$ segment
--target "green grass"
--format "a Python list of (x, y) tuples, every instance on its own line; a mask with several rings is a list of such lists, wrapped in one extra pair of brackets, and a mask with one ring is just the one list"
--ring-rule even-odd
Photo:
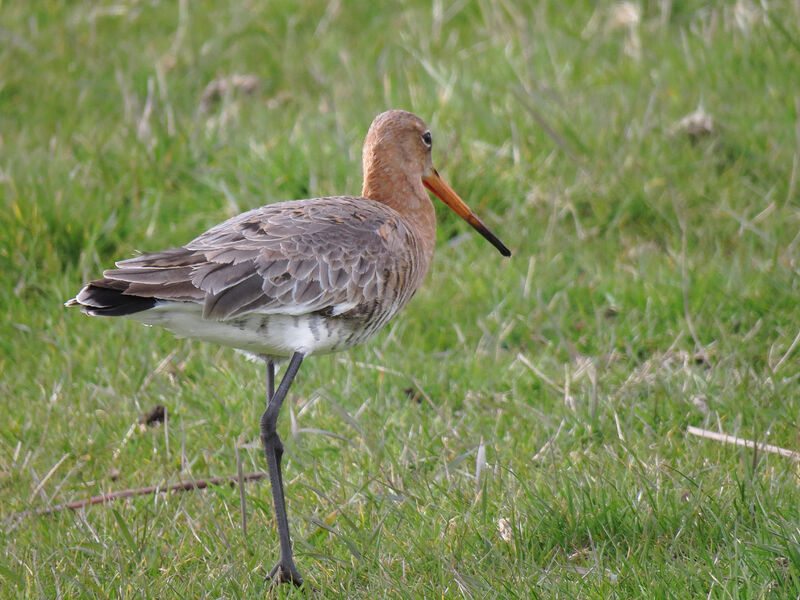
[[(235, 473), (237, 445), (248, 471), (264, 469), (256, 430), (265, 392), (261, 368), (232, 352), (122, 320), (91, 319), (60, 304), (119, 257), (185, 243), (205, 228), (242, 210), (278, 200), (360, 191), (360, 148), (372, 116), (388, 108), (407, 108), (421, 115), (434, 130), (434, 159), (441, 173), (515, 253), (508, 261), (442, 206), (437, 255), (428, 280), (409, 307), (374, 341), (347, 354), (312, 358), (304, 364), (279, 423), (288, 451), (284, 474), (298, 566), (322, 598), (795, 598), (800, 596), (800, 468), (790, 459), (689, 436), (689, 424), (788, 448), (800, 449), (800, 348), (791, 346), (800, 328), (800, 9), (792, 2), (749, 3), (644, 2), (637, 25), (615, 27), (611, 3), (426, 2), (409, 0), (389, 8), (333, 2), (11, 2), (0, 5), (0, 502), (0, 598), (263, 598), (265, 574), (278, 555), (269, 484), (247, 485), (248, 536), (243, 534), (236, 488), (134, 499), (14, 522), (8, 515), (113, 490)], [(198, 108), (204, 88), (215, 76), (257, 74), (262, 88), (251, 96), (228, 94), (204, 113)], [(675, 124), (700, 105), (714, 118), (712, 133), (693, 140)], [(141, 414), (160, 402), (169, 409), (169, 427), (132, 428)], [(279, 597), (305, 597), (305, 592), (286, 588)], [(475, 476), (482, 443), (487, 465)]]

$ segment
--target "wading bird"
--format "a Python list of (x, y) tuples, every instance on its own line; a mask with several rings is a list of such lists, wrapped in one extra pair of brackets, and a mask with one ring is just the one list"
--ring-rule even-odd
[[(431, 163), (432, 136), (424, 121), (409, 112), (394, 110), (377, 115), (370, 127), (363, 148), (363, 189), (361, 197), (341, 196), (281, 202), (254, 209), (219, 224), (182, 247), (145, 254), (115, 263), (117, 268), (104, 271), (103, 278), (88, 283), (66, 306), (79, 306), (90, 316), (127, 316), (145, 324), (161, 326), (180, 336), (221, 344), (253, 354), (266, 362), (267, 405), (260, 422), (260, 437), (266, 457), (280, 541), (280, 558), (269, 574), (273, 583), (303, 584), (293, 558), (281, 470), (283, 446), (276, 429), (280, 409), (300, 365), (307, 356), (344, 350), (368, 340), (408, 303), (427, 275), (435, 249), (435, 211), (425, 187), (477, 230), (506, 257), (511, 251), (495, 236), (442, 179)], [(276, 363), (290, 360), (277, 390), (274, 385)]]

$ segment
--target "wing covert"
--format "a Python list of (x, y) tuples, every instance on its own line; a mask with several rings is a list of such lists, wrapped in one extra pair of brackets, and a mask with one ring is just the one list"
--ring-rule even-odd
[(419, 247), (415, 237), (398, 213), (387, 207), (362, 198), (336, 197), (268, 205), (242, 214), (212, 228), (183, 247), (140, 256), (117, 263), (117, 269), (105, 271), (104, 278), (129, 284), (125, 294), (168, 300), (195, 301), (203, 304), (203, 317), (221, 320), (251, 312), (299, 314), (325, 310), (337, 315), (358, 306), (377, 302), (390, 274), (412, 270)]

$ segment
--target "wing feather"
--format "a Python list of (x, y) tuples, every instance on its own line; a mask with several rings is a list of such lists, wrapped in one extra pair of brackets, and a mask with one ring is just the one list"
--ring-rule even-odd
[(389, 207), (360, 197), (333, 197), (268, 205), (242, 214), (212, 228), (183, 247), (145, 254), (117, 263), (117, 268), (104, 272), (106, 286), (124, 290), (123, 294), (159, 300), (195, 301), (203, 304), (203, 317), (222, 320), (249, 312), (296, 314), (327, 310), (335, 314), (379, 301), (387, 272), (414, 271), (421, 249), (416, 236), (398, 213)]

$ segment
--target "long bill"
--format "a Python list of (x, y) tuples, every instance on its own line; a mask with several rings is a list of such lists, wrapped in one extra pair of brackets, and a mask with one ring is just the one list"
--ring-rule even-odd
[(502, 255), (507, 257), (511, 255), (510, 251), (471, 210), (449, 185), (443, 180), (436, 170), (432, 168), (430, 173), (422, 178), (423, 185), (440, 199), (459, 216), (465, 220), (496, 248), (497, 248)]

